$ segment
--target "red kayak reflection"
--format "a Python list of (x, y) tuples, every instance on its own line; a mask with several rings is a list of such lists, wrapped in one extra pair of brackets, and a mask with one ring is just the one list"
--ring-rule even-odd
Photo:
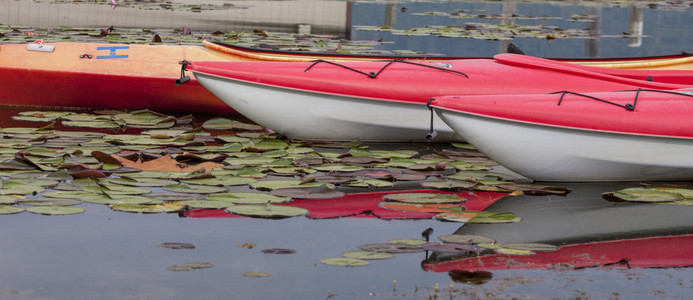
[[(506, 195), (508, 193), (477, 191), (448, 192), (432, 189), (421, 189), (423, 190), (388, 191), (357, 193), (348, 194), (342, 197), (323, 199), (296, 199), (290, 202), (276, 204), (303, 208), (310, 211), (306, 217), (316, 219), (339, 218), (339, 217), (362, 218), (401, 219), (425, 219), (434, 217), (437, 213), (425, 212), (409, 212), (387, 209), (380, 207), (384, 195), (398, 193), (427, 193), (454, 194), (466, 198), (466, 202), (459, 204), (469, 210), (483, 210), (487, 207)], [(181, 214), (182, 216), (194, 218), (237, 218), (242, 216), (230, 213), (223, 209), (194, 209)]]
[(424, 262), (423, 266), (425, 270), (437, 272), (449, 272), (455, 270), (474, 271), (485, 270), (527, 269), (574, 269), (596, 267), (644, 268), (684, 267), (693, 265), (693, 256), (690, 251), (693, 247), (693, 235), (682, 235), (678, 236), (662, 236), (575, 244), (563, 246), (554, 251), (537, 252), (528, 256), (497, 254), (459, 259), (441, 262)]

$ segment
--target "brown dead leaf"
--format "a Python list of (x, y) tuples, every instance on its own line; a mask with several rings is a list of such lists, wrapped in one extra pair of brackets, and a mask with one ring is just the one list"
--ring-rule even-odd
[(207, 170), (211, 170), (217, 167), (224, 166), (220, 163), (208, 161), (193, 165), (182, 165), (174, 159), (169, 156), (171, 155), (165, 155), (159, 158), (147, 161), (134, 162), (122, 157), (117, 157), (115, 158), (122, 162), (125, 167), (129, 167), (139, 169), (143, 171), (154, 171), (177, 172), (193, 172), (203, 168)]

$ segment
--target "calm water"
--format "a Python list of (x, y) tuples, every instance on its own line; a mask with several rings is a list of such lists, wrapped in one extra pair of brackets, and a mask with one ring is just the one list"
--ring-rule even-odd
[[(493, 270), (491, 279), (480, 285), (455, 281), (445, 272), (425, 271), (422, 264), (431, 253), (396, 254), (393, 259), (374, 261), (363, 267), (343, 268), (324, 265), (317, 261), (322, 258), (335, 257), (362, 244), (379, 243), (398, 238), (421, 238), (424, 230), (433, 228), (431, 239), (454, 232), (491, 235), (509, 240), (561, 242), (561, 237), (570, 238), (570, 242), (693, 233), (693, 223), (685, 216), (693, 212), (689, 207), (638, 206), (636, 212), (612, 209), (615, 205), (601, 199), (601, 193), (637, 185), (637, 183), (596, 185), (562, 184), (574, 190), (566, 196), (524, 196), (503, 198), (487, 209), (493, 211), (511, 211), (526, 220), (518, 224), (464, 226), (460, 224), (433, 220), (385, 220), (374, 218), (311, 219), (306, 217), (272, 220), (245, 218), (195, 218), (169, 214), (134, 214), (113, 211), (104, 205), (82, 203), (85, 213), (66, 216), (45, 216), (27, 213), (0, 216), (0, 299), (410, 299), (687, 299), (693, 287), (693, 270), (682, 265), (670, 265), (663, 268), (627, 268), (622, 265), (579, 269), (541, 268), (530, 270)], [(575, 2), (554, 4), (514, 3), (514, 14), (558, 16), (564, 19), (515, 21), (581, 29), (594, 25), (567, 20), (575, 14), (599, 15), (598, 26), (601, 35), (616, 35), (630, 31), (631, 15), (641, 14), (643, 39), (635, 42), (623, 37), (602, 37), (596, 40), (576, 39), (559, 39), (549, 42), (545, 39), (521, 38), (512, 41), (529, 54), (551, 57), (616, 56), (641, 56), (676, 53), (691, 49), (691, 11), (688, 0), (679, 4), (662, 4), (656, 10), (640, 4), (635, 7), (596, 6), (595, 2)], [(386, 32), (359, 31), (352, 26), (389, 24), (400, 29), (432, 25), (462, 25), (483, 20), (415, 15), (427, 11), (452, 12), (463, 9), (489, 15), (502, 13), (505, 2), (437, 2), (354, 3), (342, 13), (345, 26), (329, 24), (323, 29), (314, 24), (314, 32), (344, 33), (354, 39), (384, 39), (386, 49), (409, 49), (460, 56), (488, 56), (502, 51), (507, 42), (452, 38), (396, 36)], [(175, 12), (176, 20), (188, 19), (211, 28), (241, 26), (264, 27), (273, 30), (294, 30), (296, 22), (247, 21), (226, 24), (207, 17), (216, 13)], [(0, 1), (0, 11), (5, 7), (13, 11), (0, 12), (0, 24), (29, 22), (50, 15), (50, 8), (40, 11), (25, 11), (17, 2), (30, 6), (30, 1)], [(246, 1), (252, 13), (254, 4), (261, 5), (268, 15), (297, 15), (295, 8), (285, 7), (295, 1)], [(64, 23), (76, 20), (86, 25), (101, 26), (97, 13), (76, 8), (69, 13), (59, 14)], [(167, 270), (168, 266), (198, 261), (214, 263), (214, 268), (177, 272)], [(175, 250), (156, 247), (163, 242), (183, 242), (196, 244), (196, 249)], [(260, 251), (267, 248), (287, 248), (297, 251), (292, 254), (265, 254)], [(272, 276), (263, 279), (242, 276), (249, 271), (271, 272)], [(129, 10), (118, 8), (116, 22), (126, 22)], [(256, 244), (252, 249), (238, 246), (247, 243)], [(323, 15), (329, 8), (310, 12)], [(661, 248), (662, 255), (676, 251)], [(94, 9), (110, 12), (109, 6)], [(637, 245), (623, 255), (638, 250)], [(162, 26), (180, 26), (179, 22)], [(612, 217), (619, 222), (605, 222)], [(601, 255), (596, 251), (585, 255)], [(24, 13), (29, 19), (19, 18)]]

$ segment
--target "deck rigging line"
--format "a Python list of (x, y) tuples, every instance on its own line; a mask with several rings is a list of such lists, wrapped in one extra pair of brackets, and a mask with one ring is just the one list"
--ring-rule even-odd
[(560, 106), (562, 102), (565, 95), (568, 94), (579, 96), (592, 99), (606, 103), (624, 108), (629, 111), (633, 111), (635, 109), (640, 92), (650, 92), (665, 93), (693, 97), (693, 94), (683, 92), (671, 91), (667, 90), (645, 89), (639, 88), (635, 90), (625, 90), (619, 92), (636, 92), (634, 97), (633, 104), (629, 103), (624, 105), (620, 104), (593, 96), (588, 95), (580, 93), (568, 91), (561, 91), (550, 93), (551, 94), (561, 94), (559, 99), (557, 105)]
[(316, 65), (320, 63), (326, 63), (344, 68), (364, 75), (370, 78), (375, 78), (389, 66), (395, 63), (403, 63), (425, 67), (439, 70), (451, 72), (463, 75), (467, 78), (470, 78), (467, 74), (455, 70), (451, 70), (446, 68), (440, 67), (408, 61), (401, 59), (394, 59), (390, 61), (380, 69), (377, 73), (373, 72), (368, 73), (349, 67), (345, 65), (330, 61), (324, 60), (318, 59), (320, 60), (314, 60), (310, 66), (304, 70), (304, 73), (308, 71)]

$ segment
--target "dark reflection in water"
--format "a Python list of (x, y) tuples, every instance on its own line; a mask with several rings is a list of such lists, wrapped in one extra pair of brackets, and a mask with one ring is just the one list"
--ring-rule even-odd
[(602, 193), (622, 189), (633, 184), (566, 184), (574, 191), (565, 197), (559, 196), (504, 198), (487, 209), (494, 211), (510, 211), (523, 219), (518, 224), (465, 224), (454, 233), (461, 235), (478, 235), (494, 239), (499, 245), (515, 243), (540, 243), (558, 246), (558, 250), (538, 251), (531, 255), (507, 255), (501, 254), (479, 255), (472, 253), (465, 255), (451, 255), (437, 252), (422, 263), (425, 269), (438, 272), (449, 272), (453, 279), (474, 271), (488, 271), (510, 269), (577, 269), (592, 267), (651, 268), (687, 267), (693, 265), (693, 256), (689, 255), (693, 244), (693, 223), (689, 217), (692, 211), (690, 207), (668, 204), (609, 202), (601, 197)]

